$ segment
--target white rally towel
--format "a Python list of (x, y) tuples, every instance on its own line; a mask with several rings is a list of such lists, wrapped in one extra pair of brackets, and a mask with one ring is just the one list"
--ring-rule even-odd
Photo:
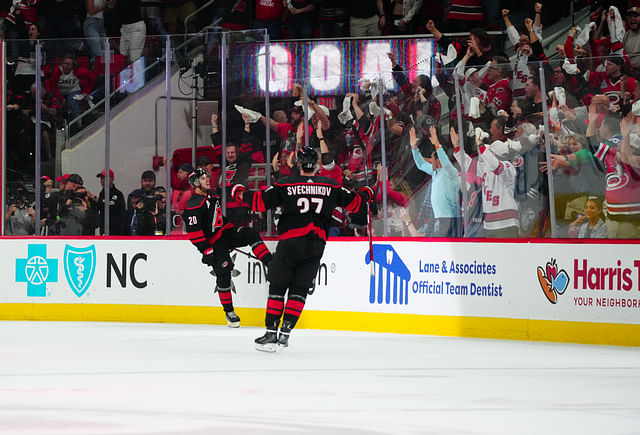
[(595, 22), (591, 22), (586, 25), (584, 29), (578, 32), (577, 36), (574, 41), (575, 45), (580, 46), (580, 47), (585, 46), (588, 42), (590, 38), (590, 32), (594, 29), (596, 25)]
[(570, 62), (568, 58), (565, 58), (562, 67), (564, 71), (568, 74), (573, 75), (577, 75), (578, 71), (578, 69), (577, 64), (573, 63)]
[(479, 98), (474, 96), (470, 100), (469, 116), (472, 118), (478, 118), (481, 116), (480, 107), (480, 100)]
[[(312, 108), (308, 107), (307, 118), (308, 122), (310, 120), (314, 113), (314, 111)], [(303, 100), (298, 100), (294, 102), (295, 107), (296, 106), (301, 107), (303, 106)]]
[(614, 11), (614, 18), (612, 19), (608, 16), (608, 24), (611, 42), (622, 42), (624, 37), (625, 32), (621, 16), (619, 10), (614, 6), (610, 6), (609, 11)]
[(236, 105), (234, 105), (235, 109), (240, 113), (249, 115), (249, 121), (250, 123), (254, 123), (258, 121), (262, 115), (258, 112), (253, 111), (242, 106)]
[(344, 125), (348, 122), (353, 119), (353, 116), (351, 112), (352, 96), (348, 96), (344, 98), (343, 103), (342, 112), (339, 113), (337, 117), (340, 122)]

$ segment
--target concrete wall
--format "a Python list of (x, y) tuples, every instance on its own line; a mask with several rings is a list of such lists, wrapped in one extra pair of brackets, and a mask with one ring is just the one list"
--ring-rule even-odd
[[(144, 88), (129, 101), (121, 103), (113, 109), (110, 136), (111, 140), (110, 167), (115, 171), (115, 184), (126, 196), (132, 189), (140, 187), (140, 176), (143, 171), (152, 168), (152, 159), (155, 154), (157, 137), (159, 155), (165, 155), (165, 98), (158, 101), (158, 97), (165, 96), (165, 82), (161, 79)], [(101, 126), (77, 143), (70, 149), (62, 152), (62, 173), (78, 173), (83, 177), (85, 184), (96, 195), (101, 189), (99, 180), (94, 176), (104, 168), (105, 151), (105, 139), (104, 126)], [(191, 116), (191, 101), (172, 100), (171, 140), (172, 150), (192, 146), (192, 135), (190, 126)], [(198, 146), (209, 145), (210, 141), (207, 126), (199, 128)], [(192, 98), (184, 95), (178, 89), (178, 73), (172, 76), (172, 97)], [(157, 185), (167, 186), (165, 169), (161, 168), (157, 174)], [(182, 82), (181, 87), (183, 91), (190, 91), (189, 86)]]

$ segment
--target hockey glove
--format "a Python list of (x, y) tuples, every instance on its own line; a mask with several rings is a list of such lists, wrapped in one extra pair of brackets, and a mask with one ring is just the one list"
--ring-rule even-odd
[(203, 255), (201, 260), (203, 264), (207, 265), (212, 266), (214, 265), (215, 261), (214, 262), (213, 248), (208, 248), (208, 249), (204, 251)]
[(365, 195), (367, 202), (371, 203), (373, 202), (375, 197), (375, 193), (373, 189), (368, 186), (364, 186), (359, 189), (359, 192)]
[(242, 201), (243, 199), (242, 197), (244, 193), (247, 189), (244, 185), (240, 184), (235, 184), (232, 188), (231, 192), (231, 196), (237, 201)]

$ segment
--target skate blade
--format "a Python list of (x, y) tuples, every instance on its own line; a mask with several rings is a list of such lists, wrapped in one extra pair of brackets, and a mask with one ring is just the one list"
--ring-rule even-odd
[(240, 322), (229, 322), (228, 320), (228, 327), (231, 328), (239, 328), (240, 326)]
[(255, 349), (262, 352), (274, 353), (278, 352), (278, 347), (275, 343), (259, 344), (255, 343)]

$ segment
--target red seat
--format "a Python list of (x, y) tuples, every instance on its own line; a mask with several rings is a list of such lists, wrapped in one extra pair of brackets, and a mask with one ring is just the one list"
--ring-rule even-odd
[(89, 69), (89, 57), (78, 57), (77, 60), (79, 66), (84, 68)]

